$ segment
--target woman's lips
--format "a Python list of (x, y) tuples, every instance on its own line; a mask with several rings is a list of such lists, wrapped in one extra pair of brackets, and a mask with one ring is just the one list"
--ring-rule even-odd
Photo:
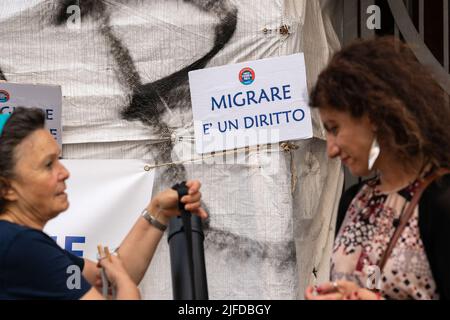
[(59, 196), (66, 195), (65, 191), (67, 190), (65, 189), (61, 191), (57, 193), (56, 192), (56, 196)]

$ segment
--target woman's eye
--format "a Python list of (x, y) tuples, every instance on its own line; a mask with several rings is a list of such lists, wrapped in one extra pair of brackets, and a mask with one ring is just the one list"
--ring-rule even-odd
[(47, 168), (51, 168), (53, 164), (53, 161), (51, 161), (47, 163), (46, 166)]
[(329, 128), (328, 127), (327, 131), (332, 134), (335, 135), (336, 135), (338, 131), (338, 127), (336, 126), (333, 127)]

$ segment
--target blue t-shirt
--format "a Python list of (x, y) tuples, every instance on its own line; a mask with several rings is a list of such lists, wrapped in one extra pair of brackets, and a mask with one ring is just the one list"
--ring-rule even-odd
[(44, 233), (40, 231), (5, 221), (0, 221), (0, 299), (79, 299), (90, 290), (91, 286), (81, 274), (84, 266), (84, 260), (67, 252), (58, 246), (54, 240)]

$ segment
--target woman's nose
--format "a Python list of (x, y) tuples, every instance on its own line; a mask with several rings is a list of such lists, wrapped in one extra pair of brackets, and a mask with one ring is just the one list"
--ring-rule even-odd
[(340, 153), (340, 149), (336, 143), (335, 142), (333, 138), (329, 138), (328, 140), (327, 138), (327, 153), (330, 158), (334, 158), (338, 156)]
[(69, 172), (64, 165), (61, 162), (59, 163), (61, 168), (60, 167), (60, 171), (59, 176), (61, 180), (67, 180), (69, 178), (70, 174)]

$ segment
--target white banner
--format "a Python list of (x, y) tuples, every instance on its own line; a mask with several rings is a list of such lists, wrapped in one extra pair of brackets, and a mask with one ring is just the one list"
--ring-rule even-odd
[(119, 246), (121, 242), (138, 218), (151, 199), (154, 177), (154, 171), (144, 171), (145, 163), (139, 160), (62, 160), (64, 164), (71, 174), (66, 183), (70, 206), (68, 210), (47, 224), (44, 231), (55, 239), (60, 246), (76, 255), (91, 259), (96, 259), (97, 245), (108, 246), (112, 250)]
[(301, 53), (288, 56), (260, 60), (206, 69), (189, 72), (189, 78), (193, 111), (196, 145), (197, 153), (205, 153), (262, 144), (276, 143), (282, 141), (304, 139), (313, 137), (311, 116), (308, 104), (308, 95), (304, 55)]
[(41, 109), (45, 112), (46, 120), (46, 126), (57, 141), (61, 148), (62, 146), (61, 112), (62, 104), (62, 94), (60, 86), (48, 85), (26, 84), (11, 83), (5, 82), (0, 82), (0, 113), (12, 113), (16, 107), (36, 107)]

